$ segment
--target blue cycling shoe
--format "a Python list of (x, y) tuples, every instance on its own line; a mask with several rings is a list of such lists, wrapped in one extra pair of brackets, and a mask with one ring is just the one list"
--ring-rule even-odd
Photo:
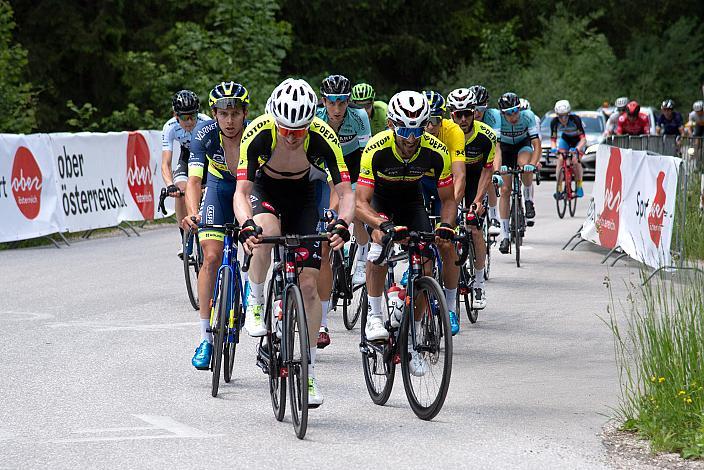
[(404, 273), (400, 282), (401, 286), (406, 287), (408, 283), (409, 270), (406, 270)]
[(195, 353), (192, 359), (192, 364), (196, 369), (201, 370), (208, 370), (210, 366), (211, 357), (213, 348), (212, 344), (205, 340), (201, 342), (201, 343), (195, 351)]
[(584, 196), (584, 192), (582, 187), (578, 187), (576, 193), (576, 194), (578, 198), (582, 198)]
[(449, 314), (451, 328), (451, 332), (452, 336), (455, 336), (460, 330), (460, 325), (457, 314), (453, 311), (450, 311)]

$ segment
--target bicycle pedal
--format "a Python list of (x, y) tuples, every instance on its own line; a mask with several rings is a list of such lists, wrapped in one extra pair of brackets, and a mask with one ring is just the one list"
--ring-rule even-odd
[(529, 227), (533, 227), (535, 223), (534, 220), (527, 220), (527, 226)]
[(395, 353), (397, 354), (394, 354), (393, 359), (394, 364), (400, 364), (401, 360), (400, 358), (400, 354), (399, 353)]

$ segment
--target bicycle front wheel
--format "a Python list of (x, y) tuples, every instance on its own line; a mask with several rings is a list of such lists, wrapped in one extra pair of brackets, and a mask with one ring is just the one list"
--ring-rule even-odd
[(405, 392), (412, 410), (420, 419), (429, 420), (435, 417), (440, 411), (444, 403), (450, 383), (452, 364), (452, 340), (448, 309), (444, 295), (438, 283), (430, 277), (424, 276), (414, 282), (414, 303), (416, 312), (420, 314), (420, 320), (415, 321), (415, 345), (411, 336), (413, 329), (410, 324), (414, 312), (410, 312), (402, 319), (399, 341), (399, 347), (401, 351), (401, 366)]
[(349, 290), (352, 294), (352, 299), (345, 300), (343, 303), (343, 321), (344, 325), (347, 330), (352, 330), (360, 317), (361, 292), (363, 285), (353, 285), (352, 280), (357, 261), (355, 258), (358, 252), (356, 242), (353, 242), (350, 246), (349, 252), (346, 261), (346, 267), (347, 279)]
[(573, 176), (569, 181), (570, 187), (571, 198), (568, 202), (570, 216), (573, 217), (575, 216), (578, 198), (577, 197), (577, 183)]
[[(201, 263), (201, 259), (200, 246), (197, 233), (190, 231), (184, 231), (182, 243), (183, 263), (186, 287), (190, 303), (195, 310), (199, 310), (198, 287), (197, 279)], [(191, 253), (189, 256), (189, 250)]]
[(224, 373), (224, 379), (227, 384), (231, 381), (237, 347), (239, 340), (239, 336), (242, 323), (243, 325), (244, 314), (240, 300), (239, 281), (235, 281), (236, 283), (234, 290), (234, 294), (228, 314), (227, 335), (225, 339), (224, 350), (224, 360), (225, 364)]
[(514, 200), (514, 203), (512, 205), (512, 212), (511, 216), (513, 219), (512, 229), (513, 231), (513, 238), (515, 249), (515, 253), (516, 263), (517, 267), (520, 267), (520, 248), (522, 241), (522, 237), (521, 230), (522, 232), (521, 221), (520, 200)]
[(217, 397), (219, 387), (220, 373), (222, 364), (224, 343), (226, 341), (228, 310), (228, 302), (230, 279), (231, 274), (229, 269), (223, 269), (221, 277), (217, 297), (214, 301), (214, 309), (211, 315), (211, 330), (213, 337), (213, 348), (211, 361), (212, 365), (212, 388), (211, 392), (213, 397)]
[(566, 211), (567, 197), (568, 191), (559, 191), (561, 184), (564, 184), (566, 189), (568, 183), (565, 179), (565, 173), (564, 166), (561, 166), (558, 174), (556, 192), (560, 196), (556, 200), (557, 211), (559, 218), (563, 219)]
[(291, 415), (294, 428), (297, 437), (302, 440), (306, 433), (308, 420), (308, 386), (309, 342), (306, 318), (303, 301), (300, 289), (297, 285), (293, 284), (287, 287), (285, 298), (286, 302), (285, 313), (286, 328), (283, 333), (285, 337), (284, 364), (287, 368)]
[(267, 303), (265, 313), (265, 319), (267, 326), (267, 333), (265, 337), (266, 345), (263, 338), (260, 343), (260, 348), (265, 348), (268, 355), (268, 370), (270, 394), (273, 412), (277, 421), (282, 421), (285, 415), (287, 382), (285, 374), (282, 374), (282, 365), (281, 342), (279, 338), (275, 327), (276, 321), (273, 316), (275, 299), (274, 292), (274, 285), (275, 281), (272, 277), (269, 282), (266, 299)]
[(361, 343), (362, 361), (365, 383), (370, 397), (375, 404), (380, 405), (384, 405), (388, 400), (392, 390), (395, 377), (395, 365), (393, 349), (388, 339), (384, 344), (371, 344), (367, 342), (365, 332), (368, 309), (368, 297), (365, 285), (362, 290), (362, 299), (360, 303), (361, 311)]

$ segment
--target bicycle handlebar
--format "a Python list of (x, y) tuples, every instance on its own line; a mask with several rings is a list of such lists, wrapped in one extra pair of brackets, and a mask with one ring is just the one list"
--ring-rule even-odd
[[(170, 193), (167, 190), (167, 188), (162, 188), (160, 194), (158, 208), (162, 213), (163, 215), (167, 215), (167, 211), (165, 207), (165, 201), (167, 197), (170, 197)], [(178, 194), (179, 196), (183, 196), (185, 195), (184, 191), (183, 191), (179, 189), (177, 192), (172, 194)]]
[[(394, 241), (392, 235), (385, 234), (382, 240), (382, 251), (379, 257), (373, 261), (373, 264), (380, 265), (387, 259), (392, 249)], [(408, 239), (415, 242), (423, 241), (428, 242), (434, 242), (436, 235), (434, 232), (411, 231), (409, 234)]]
[[(303, 235), (298, 235), (294, 234), (281, 236), (273, 236), (263, 237), (259, 243), (262, 244), (272, 244), (278, 246), (282, 245), (286, 248), (292, 248), (299, 247), (302, 242), (310, 241), (329, 242), (327, 231), (319, 234)], [(248, 272), (251, 261), (252, 254), (246, 254), (241, 269), (242, 272)]]

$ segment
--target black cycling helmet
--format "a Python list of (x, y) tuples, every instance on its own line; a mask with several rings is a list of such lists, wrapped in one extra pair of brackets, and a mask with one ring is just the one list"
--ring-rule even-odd
[(500, 97), (498, 101), (498, 108), (503, 111), (509, 109), (520, 106), (520, 99), (517, 94), (511, 92), (507, 92)]
[(668, 109), (673, 110), (675, 106), (674, 103), (675, 102), (671, 99), (667, 99), (663, 101), (661, 105), (661, 109)]
[(351, 94), (351, 82), (344, 75), (331, 75), (323, 79), (320, 89), (320, 91), (323, 96), (330, 95), (347, 95)]
[(481, 85), (474, 85), (470, 87), (469, 86), (469, 90), (474, 92), (475, 97), (472, 103), (475, 106), (485, 106), (488, 104), (489, 96), (487, 89)]
[(180, 114), (185, 114), (198, 113), (200, 104), (198, 96), (192, 91), (183, 89), (177, 92), (172, 98), (172, 108), (175, 113)]

